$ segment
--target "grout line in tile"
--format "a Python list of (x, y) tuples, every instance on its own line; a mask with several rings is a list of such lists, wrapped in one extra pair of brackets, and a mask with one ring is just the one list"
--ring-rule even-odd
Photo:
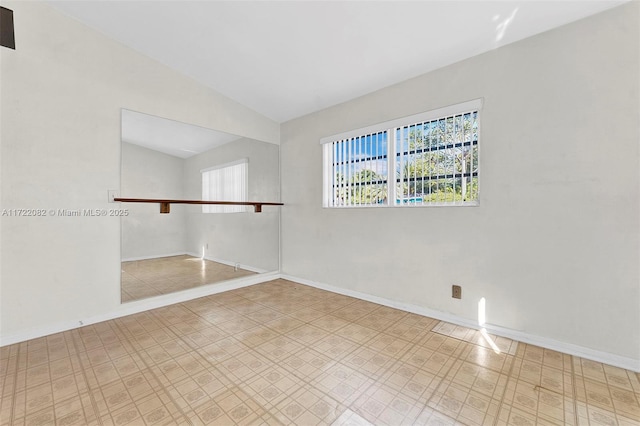
[[(91, 391), (91, 385), (86, 375), (86, 370), (84, 366), (80, 354), (82, 352), (78, 349), (78, 345), (76, 339), (79, 332), (76, 330), (72, 330), (72, 341), (75, 351), (74, 355), (76, 358), (80, 366), (80, 372), (84, 381), (91, 404), (95, 413), (96, 420), (97, 424), (102, 425), (102, 421), (99, 409), (92, 392)], [(84, 406), (83, 411), (84, 413)], [(86, 419), (86, 412), (85, 417)]]
[(500, 413), (504, 405), (504, 401), (509, 384), (509, 382), (512, 377), (517, 380), (513, 375), (514, 369), (516, 363), (516, 359), (515, 355), (506, 355), (511, 357), (511, 364), (507, 376), (507, 380), (504, 387), (498, 406), (495, 419), (494, 418), (493, 426), (495, 426), (498, 424), (500, 417)]
[[(15, 390), (12, 392), (11, 405), (10, 420), (9, 424), (13, 424), (15, 417), (16, 400), (17, 392), (16, 392), (18, 384), (19, 362), (20, 359), (21, 345), (17, 345), (17, 351), (15, 363), (14, 381), (13, 385)], [(4, 391), (4, 385), (3, 387), (3, 393)]]
[(576, 426), (579, 425), (578, 407), (577, 400), (577, 395), (575, 366), (576, 358), (570, 354), (571, 373), (572, 389), (572, 398), (574, 423)]

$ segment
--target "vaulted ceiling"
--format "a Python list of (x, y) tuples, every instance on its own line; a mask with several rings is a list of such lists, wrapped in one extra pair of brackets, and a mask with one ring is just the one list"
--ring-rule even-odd
[(625, 3), (617, 0), (597, 1), (297, 1), (81, 1), (51, 0), (51, 4), (63, 12), (114, 39), (174, 69), (278, 122), (283, 122), (354, 98), (424, 73)]

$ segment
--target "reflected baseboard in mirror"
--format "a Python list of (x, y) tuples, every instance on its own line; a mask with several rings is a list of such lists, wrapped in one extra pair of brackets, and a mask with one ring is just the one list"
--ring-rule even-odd
[(255, 272), (188, 255), (173, 256), (122, 262), (121, 289), (121, 302), (123, 303), (174, 292), (255, 274)]

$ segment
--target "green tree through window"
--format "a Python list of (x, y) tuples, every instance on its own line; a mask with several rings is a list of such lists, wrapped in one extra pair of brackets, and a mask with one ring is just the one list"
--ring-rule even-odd
[(412, 125), (396, 129), (396, 162), (397, 203), (431, 203), (472, 202), (478, 200), (478, 113), (475, 111)]

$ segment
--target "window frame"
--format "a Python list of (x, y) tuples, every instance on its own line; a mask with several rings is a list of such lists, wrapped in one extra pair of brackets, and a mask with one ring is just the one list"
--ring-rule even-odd
[[(483, 98), (473, 100), (408, 116), (345, 132), (321, 138), (320, 142), (323, 152), (323, 181), (322, 203), (324, 208), (369, 208), (402, 207), (416, 208), (421, 207), (443, 207), (480, 206), (480, 161), (481, 121)], [(397, 148), (396, 131), (413, 125), (466, 114), (472, 112), (477, 112), (476, 122), (477, 126), (477, 166), (476, 177), (477, 199), (470, 201), (431, 202), (413, 203), (397, 203), (396, 173), (397, 169), (396, 159), (398, 155)], [(387, 193), (386, 202), (379, 204), (349, 205), (333, 205), (334, 195), (333, 170), (334, 162), (332, 147), (334, 143), (366, 136), (387, 132), (387, 171), (386, 175)]]

